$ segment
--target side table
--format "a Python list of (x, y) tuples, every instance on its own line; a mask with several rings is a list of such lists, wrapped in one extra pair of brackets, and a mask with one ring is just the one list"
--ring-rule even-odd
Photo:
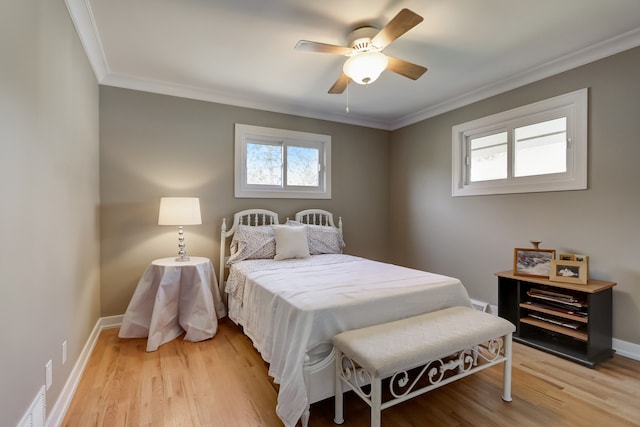
[(190, 341), (202, 341), (213, 337), (217, 330), (217, 319), (224, 317), (226, 313), (225, 307), (222, 301), (212, 263), (207, 257), (190, 257), (190, 261), (178, 262), (173, 258), (165, 258), (152, 261), (141, 278), (126, 311), (118, 336), (122, 338), (135, 338), (148, 337), (146, 351), (155, 351), (161, 345), (176, 338), (186, 331), (184, 339)]
[[(498, 272), (498, 315), (510, 321), (517, 327), (512, 339), (517, 341), (593, 368), (599, 363), (613, 356), (612, 337), (613, 288), (617, 283), (607, 281), (591, 279), (585, 284), (555, 282), (546, 278), (514, 275), (511, 271)], [(541, 291), (548, 294), (541, 296)]]

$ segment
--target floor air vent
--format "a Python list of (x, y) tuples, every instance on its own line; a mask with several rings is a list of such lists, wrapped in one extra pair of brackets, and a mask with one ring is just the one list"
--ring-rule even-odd
[(490, 309), (490, 305), (489, 303), (473, 299), (471, 299), (472, 304), (475, 309), (480, 311), (489, 313), (491, 311)]

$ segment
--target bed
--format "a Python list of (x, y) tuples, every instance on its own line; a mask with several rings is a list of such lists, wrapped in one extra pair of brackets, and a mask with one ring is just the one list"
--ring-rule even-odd
[(464, 284), (454, 278), (343, 254), (342, 221), (336, 226), (332, 213), (324, 210), (310, 209), (296, 213), (294, 220), (280, 224), (277, 213), (262, 208), (237, 212), (229, 230), (224, 219), (221, 230), (220, 279), (221, 292), (227, 296), (229, 318), (241, 327), (269, 366), (269, 373), (280, 386), (276, 411), (285, 426), (295, 426), (298, 420), (307, 426), (310, 404), (334, 396), (334, 352), (330, 339), (339, 332), (387, 322), (453, 306), (472, 306)]

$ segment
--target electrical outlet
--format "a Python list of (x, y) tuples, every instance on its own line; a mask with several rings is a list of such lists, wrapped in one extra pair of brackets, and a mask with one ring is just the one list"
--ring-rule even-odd
[(62, 344), (62, 364), (63, 366), (66, 362), (67, 358), (67, 342), (65, 339)]
[(49, 389), (52, 383), (52, 360), (49, 360), (45, 366), (45, 377), (46, 382), (45, 382), (47, 391)]

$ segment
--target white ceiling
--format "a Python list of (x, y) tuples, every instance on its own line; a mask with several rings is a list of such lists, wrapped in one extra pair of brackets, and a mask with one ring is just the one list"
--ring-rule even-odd
[[(100, 84), (141, 90), (386, 129), (395, 129), (464, 105), (636, 46), (640, 46), (640, 0), (356, 0), (134, 0), (65, 0)], [(348, 85), (349, 114), (345, 110), (348, 94), (334, 95), (326, 93), (340, 74), (345, 56), (293, 51), (296, 41), (303, 39), (345, 46), (350, 30), (362, 25), (383, 26), (404, 7), (424, 16), (424, 21), (387, 47), (385, 53), (425, 66), (430, 69), (416, 82), (386, 70), (371, 86)]]

